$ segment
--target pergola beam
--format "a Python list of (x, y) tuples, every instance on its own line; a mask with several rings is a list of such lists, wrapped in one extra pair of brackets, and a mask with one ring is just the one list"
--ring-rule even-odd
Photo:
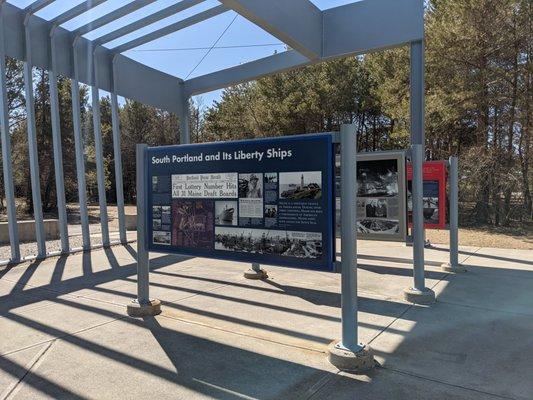
[(130, 41), (110, 50), (115, 54), (122, 53), (129, 50), (150, 42), (175, 32), (186, 28), (228, 11), (230, 10), (223, 5), (219, 5), (172, 24)]
[(50, 21), (54, 25), (60, 25), (76, 17), (97, 6), (108, 0), (87, 0), (57, 16)]
[(206, 0), (183, 0), (179, 2), (147, 16), (141, 19), (131, 23), (94, 40), (92, 42), (96, 45), (101, 45), (112, 41), (158, 21), (178, 13), (201, 3)]
[(219, 71), (187, 80), (183, 84), (185, 96), (189, 96), (227, 87), (239, 83), (256, 79), (268, 75), (307, 65), (311, 63), (343, 56), (363, 54), (371, 52), (405, 45), (411, 42), (423, 40), (424, 35), (423, 22), (423, 5), (421, 0), (365, 0), (324, 11), (324, 40), (323, 55), (320, 60), (310, 59), (294, 51), (288, 51)]
[(56, 0), (39, 0), (32, 3), (24, 9), (24, 12), (27, 13), (33, 14), (37, 12), (46, 7), (55, 1)]
[(308, 0), (270, 0), (266, 1), (248, 0), (220, 0), (220, 2), (232, 9), (247, 19), (310, 59), (317, 60), (322, 57), (322, 34), (323, 30), (322, 13), (317, 7)]
[(422, 40), (424, 36), (423, 0), (364, 0), (324, 11), (324, 37), (323, 58), (337, 57), (354, 54), (360, 54), (405, 45), (411, 42)]
[(79, 35), (83, 35), (89, 32), (97, 29), (126, 15), (135, 11), (145, 6), (154, 2), (156, 0), (135, 0), (111, 12), (76, 29), (73, 34), (77, 36)]
[(282, 72), (300, 66), (310, 64), (310, 60), (304, 56), (293, 50), (290, 50), (233, 67), (187, 80), (183, 82), (184, 95), (189, 96), (223, 88), (240, 83), (245, 82), (278, 72)]

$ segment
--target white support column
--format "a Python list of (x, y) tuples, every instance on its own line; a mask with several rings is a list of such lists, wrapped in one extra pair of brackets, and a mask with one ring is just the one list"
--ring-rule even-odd
[(425, 117), (424, 82), (424, 41), (411, 42), (410, 48), (411, 52), (410, 89), (411, 140), (412, 148), (412, 165), (413, 169), (412, 192), (412, 224), (413, 246), (413, 271), (414, 281), (413, 286), (404, 290), (404, 298), (411, 303), (428, 304), (435, 301), (435, 293), (430, 289), (425, 287), (424, 256), (425, 239), (424, 230), (423, 203), (423, 169), (425, 137), (424, 132)]
[(95, 148), (96, 164), (99, 204), (102, 241), (103, 246), (107, 246), (110, 245), (107, 209), (107, 204), (105, 186), (105, 175), (103, 159), (103, 150), (101, 128), (101, 121), (100, 104), (98, 84), (98, 70), (96, 56), (96, 51), (93, 55), (93, 65), (94, 75), (93, 84), (91, 88), (92, 107), (93, 119), (93, 127)]
[(136, 188), (137, 210), (137, 299), (133, 300), (127, 307), (127, 314), (133, 317), (140, 317), (150, 315), (156, 315), (161, 313), (161, 302), (157, 299), (150, 299), (149, 292), (149, 276), (150, 266), (149, 253), (147, 249), (146, 227), (147, 221), (146, 209), (147, 171), (146, 152), (149, 147), (145, 144), (136, 144)]
[(68, 229), (65, 194), (63, 166), (61, 133), (60, 126), (60, 117), (57, 75), (57, 67), (56, 48), (54, 40), (54, 34), (57, 27), (55, 25), (50, 32), (51, 59), (51, 68), (49, 72), (50, 97), (51, 107), (51, 114), (54, 164), (56, 187), (57, 205), (61, 243), (61, 253), (69, 253), (69, 242)]
[(111, 103), (112, 121), (113, 139), (115, 174), (116, 194), (119, 228), (120, 242), (124, 244), (127, 242), (124, 205), (123, 182), (123, 176), (121, 154), (120, 124), (118, 98), (115, 89), (115, 76), (116, 72), (115, 67), (115, 56), (112, 62), (112, 81), (113, 89), (111, 93)]
[(458, 183), (459, 179), (458, 168), (458, 156), (453, 156), (449, 158), (449, 215), (450, 221), (449, 225), (450, 247), (450, 262), (442, 265), (442, 269), (447, 272), (452, 272), (456, 273), (461, 272), (466, 272), (466, 267), (459, 262), (458, 223), (458, 215), (459, 211), (458, 198)]
[(38, 251), (37, 258), (43, 258), (46, 256), (46, 246), (42, 206), (40, 188), (40, 178), (38, 154), (35, 115), (33, 85), (32, 62), (31, 39), (29, 23), (29, 15), (24, 19), (25, 31), (25, 53), (26, 59), (24, 62), (24, 80), (26, 103), (28, 143), (32, 196), (37, 244)]
[(356, 172), (357, 136), (355, 124), (348, 125), (341, 125), (340, 139), (341, 151), (341, 273), (341, 311), (342, 339), (336, 343), (332, 343), (329, 347), (329, 361), (341, 370), (352, 371), (363, 371), (374, 367), (374, 360), (371, 349), (366, 345), (359, 342), (358, 337), (358, 309), (357, 286), (357, 234), (356, 215), (357, 185)]
[(81, 128), (81, 121), (79, 79), (79, 62), (76, 54), (76, 50), (79, 36), (74, 39), (72, 49), (73, 58), (72, 62), (74, 71), (74, 76), (71, 82), (72, 112), (73, 112), (73, 126), (75, 145), (76, 165), (78, 192), (83, 244), (83, 249), (87, 250), (91, 248), (87, 203), (85, 164), (84, 143)]
[(9, 116), (6, 81), (6, 67), (5, 60), (6, 56), (5, 49), (4, 23), (3, 19), (4, 15), (2, 11), (3, 3), (0, 1), (0, 97), (0, 133), (2, 152), (2, 160), (5, 194), (7, 210), (9, 236), (10, 240), (11, 255), (10, 262), (16, 262), (20, 261), (20, 253), (19, 236), (17, 222), (12, 169), (10, 128), (9, 127)]

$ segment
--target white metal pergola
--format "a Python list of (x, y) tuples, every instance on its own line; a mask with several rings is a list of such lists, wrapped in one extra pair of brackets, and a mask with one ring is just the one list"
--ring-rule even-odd
[[(11, 264), (21, 261), (16, 217), (6, 90), (5, 55), (24, 62), (25, 89), (31, 180), (39, 258), (47, 256), (40, 190), (33, 92), (32, 67), (49, 70), (53, 140), (53, 150), (62, 254), (70, 252), (65, 201), (57, 79), (58, 74), (72, 79), (72, 100), (77, 176), (84, 250), (91, 248), (89, 229), (85, 175), (84, 146), (81, 130), (79, 83), (91, 85), (98, 189), (103, 246), (110, 245), (107, 214), (98, 89), (111, 93), (112, 119), (120, 241), (125, 242), (126, 238), (120, 145), (120, 130), (117, 95), (123, 96), (177, 114), (180, 119), (182, 143), (189, 143), (188, 101), (191, 96), (255, 79), (267, 75), (339, 57), (350, 56), (401, 46), (411, 46), (411, 142), (417, 150), (413, 153), (414, 173), (413, 187), (414, 289), (424, 290), (424, 251), (422, 185), (422, 169), (424, 138), (424, 41), (423, 0), (364, 0), (322, 11), (309, 0), (220, 0), (218, 5), (113, 47), (105, 46), (110, 42), (202, 3), (205, 0), (177, 0), (173, 3), (91, 41), (84, 35), (150, 4), (157, 4), (157, 0), (134, 0), (71, 31), (61, 26), (107, 0), (87, 0), (47, 21), (34, 14), (52, 4), (55, 0), (36, 0), (23, 10), (0, 0), (0, 112), (2, 157), (11, 249)], [(124, 52), (230, 11), (234, 11), (286, 44), (290, 50), (230, 68), (184, 80), (144, 65), (125, 56)]]

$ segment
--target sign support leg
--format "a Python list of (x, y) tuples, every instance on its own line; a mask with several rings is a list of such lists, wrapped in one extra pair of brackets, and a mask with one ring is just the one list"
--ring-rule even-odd
[(248, 279), (264, 279), (268, 278), (268, 276), (266, 270), (262, 269), (259, 263), (252, 263), (251, 268), (245, 271), (244, 273), (244, 277)]
[(136, 187), (137, 211), (137, 299), (133, 300), (127, 307), (127, 312), (129, 316), (136, 317), (141, 317), (151, 315), (156, 315), (161, 313), (161, 304), (160, 300), (149, 298), (149, 255), (146, 246), (147, 241), (146, 234), (146, 171), (147, 171), (145, 154), (148, 146), (145, 144), (137, 144), (136, 151)]
[(425, 137), (424, 132), (425, 115), (424, 86), (424, 41), (411, 42), (410, 52), (410, 106), (411, 128), (412, 158), (413, 175), (412, 184), (412, 224), (413, 246), (413, 273), (414, 281), (413, 286), (405, 289), (403, 293), (406, 301), (419, 304), (432, 304), (435, 300), (435, 293), (430, 289), (425, 287), (424, 254), (425, 242), (423, 208), (423, 169)]
[(340, 370), (358, 372), (368, 370), (374, 366), (374, 359), (370, 346), (358, 342), (358, 330), (357, 279), (357, 262), (356, 241), (357, 237), (356, 226), (356, 195), (357, 191), (356, 184), (356, 129), (354, 125), (342, 125), (341, 130), (341, 300), (342, 322), (342, 340), (329, 346), (329, 361)]
[(458, 246), (458, 158), (452, 156), (449, 160), (450, 170), (449, 174), (450, 192), (450, 227), (449, 225), (450, 233), (450, 262), (442, 265), (442, 269), (447, 272), (466, 272), (465, 267), (459, 263), (458, 254), (459, 253)]

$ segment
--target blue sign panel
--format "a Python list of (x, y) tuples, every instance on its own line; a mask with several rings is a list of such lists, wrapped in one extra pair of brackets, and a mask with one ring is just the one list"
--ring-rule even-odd
[(334, 251), (333, 222), (333, 150), (331, 134), (315, 134), (267, 139), (148, 148), (146, 155), (148, 187), (147, 200), (147, 249), (152, 251), (266, 264), (329, 270), (333, 269)]

